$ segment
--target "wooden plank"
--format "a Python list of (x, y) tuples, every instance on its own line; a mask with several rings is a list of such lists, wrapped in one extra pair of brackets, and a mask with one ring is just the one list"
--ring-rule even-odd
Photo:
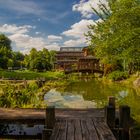
[[(30, 120), (32, 119), (37, 120), (41, 120), (45, 119), (45, 109), (35, 109), (37, 108), (33, 109), (29, 108), (24, 109), (20, 108), (13, 108), (15, 109), (9, 108), (0, 108), (0, 122), (4, 122), (1, 120), (13, 120), (11, 121), (16, 120), (20, 120), (18, 121), (22, 120), (24, 121), (30, 119)], [(92, 117), (104, 117), (104, 109), (92, 109), (94, 108), (90, 109), (64, 109), (58, 108), (60, 109), (55, 109), (56, 118), (75, 118), (79, 117), (81, 118), (85, 117), (83, 118)]]
[(99, 136), (98, 138), (97, 132), (94, 126), (92, 119), (87, 119), (86, 124), (87, 122), (87, 129), (89, 133), (89, 140), (93, 140), (94, 137), (94, 140), (99, 140)]
[(67, 132), (67, 140), (74, 140), (74, 120), (68, 120), (67, 125), (68, 125)]
[(61, 124), (59, 128), (59, 132), (58, 135), (57, 140), (66, 140), (67, 136), (66, 133), (67, 135), (67, 121), (65, 120), (61, 120), (60, 122)]
[(81, 124), (82, 134), (82, 140), (89, 140), (89, 134), (87, 129), (86, 120), (81, 120)]
[(108, 126), (105, 122), (104, 119), (100, 118), (95, 118), (94, 117), (93, 122), (97, 131), (98, 137), (99, 135), (100, 140), (116, 140), (116, 138), (114, 136), (112, 132)]
[(78, 120), (74, 120), (75, 134), (74, 133), (75, 140), (82, 140), (82, 133), (80, 120), (76, 119)]
[(57, 140), (57, 138), (59, 133), (59, 129), (61, 126), (61, 121), (59, 120), (57, 120), (55, 124), (54, 128), (52, 132), (52, 134), (50, 138), (50, 140)]
[[(55, 110), (56, 116), (56, 120), (57, 120), (52, 133), (51, 140), (97, 140), (115, 140), (115, 138), (113, 135), (113, 134), (103, 119), (104, 113), (103, 109), (57, 109)], [(3, 119), (7, 120), (7, 121), (3, 123), (7, 123), (8, 120), (13, 121), (13, 119), (26, 123), (31, 121), (32, 123), (35, 121), (37, 121), (39, 125), (41, 120), (45, 125), (45, 109), (6, 109), (0, 108), (0, 122), (4, 120)], [(97, 119), (90, 119), (91, 117), (95, 118)], [(97, 131), (97, 135), (96, 133)]]

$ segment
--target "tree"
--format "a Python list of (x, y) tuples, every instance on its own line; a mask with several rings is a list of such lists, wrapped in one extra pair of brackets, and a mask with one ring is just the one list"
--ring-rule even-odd
[(0, 34), (0, 48), (4, 47), (8, 49), (9, 50), (11, 50), (11, 43), (10, 39), (3, 34)]
[(20, 52), (12, 52), (12, 56), (14, 63), (13, 61), (13, 66), (18, 68), (22, 68), (24, 65), (24, 58), (25, 56)]
[(10, 39), (5, 36), (6, 35), (0, 34), (0, 67), (4, 69), (7, 69), (8, 67), (8, 60), (12, 58), (12, 56), (11, 43)]
[[(90, 25), (89, 28), (90, 30), (87, 35), (86, 35), (91, 47), (93, 47), (97, 56), (100, 57), (101, 61), (105, 63), (118, 64), (116, 63), (120, 62), (122, 66), (123, 64), (127, 65), (130, 73), (135, 66), (140, 64), (136, 63), (140, 61), (140, 13), (140, 1), (138, 0), (110, 0), (109, 3), (109, 9), (106, 8), (105, 7), (103, 11), (101, 8), (103, 14), (102, 15), (97, 12), (98, 16), (102, 18), (101, 22), (96, 23), (96, 25)], [(111, 11), (107, 14), (108, 9)]]
[(31, 70), (39, 70), (37, 71), (51, 70), (52, 66), (50, 62), (51, 58), (50, 60), (50, 54), (48, 50), (44, 48), (42, 51), (37, 51), (34, 47), (30, 52), (30, 54), (25, 56), (25, 57), (24, 61), (26, 66)]

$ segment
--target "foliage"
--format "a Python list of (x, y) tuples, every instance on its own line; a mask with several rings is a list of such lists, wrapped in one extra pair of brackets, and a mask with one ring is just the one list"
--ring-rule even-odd
[(114, 71), (108, 75), (108, 78), (114, 81), (123, 80), (123, 79), (127, 79), (129, 76), (128, 72), (119, 71), (118, 69), (118, 71)]
[[(101, 6), (100, 10), (101, 10), (103, 14), (97, 12), (96, 10), (96, 14), (102, 19), (94, 25), (90, 25), (89, 28), (90, 30), (87, 35), (86, 35), (91, 47), (94, 48), (95, 54), (100, 58), (103, 63), (108, 63), (115, 64), (118, 60), (123, 67), (128, 69), (130, 73), (131, 73), (134, 66), (136, 65), (140, 65), (138, 62), (140, 62), (140, 48), (139, 43), (140, 45), (140, 13), (140, 1), (138, 0), (110, 0), (109, 3), (109, 8), (103, 8), (103, 6)], [(140, 68), (140, 67), (137, 67), (137, 71)]]
[(12, 52), (12, 57), (13, 55), (12, 59), (13, 57), (13, 67), (17, 68), (18, 69), (24, 67), (24, 60), (25, 56), (20, 52)]
[(52, 71), (45, 72), (41, 72), (25, 71), (17, 71), (19, 70), (12, 71), (8, 71), (0, 70), (0, 78), (7, 79), (12, 79), (10, 80), (14, 79), (21, 80), (25, 79), (27, 80), (31, 80), (39, 78), (45, 78), (49, 80), (52, 79), (64, 78), (65, 76), (66, 75), (62, 72), (50, 72)]
[(23, 107), (27, 105), (29, 105), (33, 107), (37, 107), (38, 103), (39, 103), (39, 99), (36, 93), (38, 88), (35, 82), (31, 84), (30, 83), (28, 87), (24, 88), (20, 88), (20, 89), (15, 86), (17, 85), (14, 85), (8, 84), (2, 87), (1, 86), (0, 99), (0, 106), (3, 107)]
[(10, 39), (5, 36), (4, 34), (0, 34), (0, 49), (4, 47), (8, 50), (11, 50), (11, 43)]
[(5, 69), (21, 69), (25, 67), (31, 70), (36, 71), (46, 71), (51, 70), (55, 60), (55, 51), (50, 51), (50, 52), (45, 48), (41, 49), (43, 50), (38, 51), (34, 48), (32, 48), (29, 55), (25, 55), (20, 52), (16, 52), (12, 51), (11, 44), (11, 42), (9, 38), (2, 34), (0, 34), (0, 68)]
[(30, 52), (30, 54), (28, 55), (26, 55), (25, 59), (25, 63), (26, 67), (30, 69), (31, 70), (43, 71), (43, 70), (47, 71), (45, 70), (51, 70), (52, 66), (50, 61), (51, 57), (49, 52), (48, 50), (44, 48), (42, 51), (37, 51), (34, 47)]
[(7, 69), (8, 67), (9, 58), (10, 60), (12, 56), (11, 45), (10, 47), (11, 42), (5, 35), (1, 34), (0, 35), (0, 68)]

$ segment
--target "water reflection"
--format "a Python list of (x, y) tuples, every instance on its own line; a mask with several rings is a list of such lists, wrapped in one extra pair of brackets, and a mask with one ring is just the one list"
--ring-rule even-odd
[(50, 106), (52, 106), (52, 105), (56, 107), (57, 108), (92, 108), (96, 106), (96, 103), (92, 101), (90, 101), (84, 100), (83, 96), (81, 95), (72, 95), (69, 93), (68, 92), (64, 93), (63, 94), (65, 95), (60, 95), (62, 94), (54, 89), (51, 89), (45, 96), (44, 98), (46, 103)]
[(48, 105), (53, 105), (57, 107), (82, 108), (92, 108), (96, 107), (99, 108), (103, 107), (107, 104), (108, 100), (108, 96), (115, 96), (116, 98), (116, 102), (117, 106), (123, 104), (128, 105), (131, 107), (131, 111), (132, 115), (136, 117), (136, 118), (140, 118), (140, 92), (139, 90), (135, 90), (133, 87), (129, 87), (125, 86), (120, 83), (103, 83), (97, 80), (98, 79), (93, 79), (91, 80), (86, 82), (82, 80), (83, 81), (73, 83), (63, 88), (54, 90), (55, 89), (50, 90), (45, 96), (45, 101), (47, 104)]
[(118, 95), (117, 99), (120, 100), (123, 98), (127, 97), (128, 95), (128, 91), (120, 91), (119, 93), (118, 91)]

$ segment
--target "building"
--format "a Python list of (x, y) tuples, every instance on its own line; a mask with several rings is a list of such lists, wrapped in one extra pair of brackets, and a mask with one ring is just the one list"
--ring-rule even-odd
[(76, 71), (74, 72), (89, 71), (94, 72), (95, 69), (99, 68), (99, 59), (98, 59), (95, 57), (91, 55), (90, 56), (87, 48), (88, 47), (62, 47), (61, 46), (60, 51), (57, 52), (56, 56), (55, 69), (58, 69), (66, 71)]

